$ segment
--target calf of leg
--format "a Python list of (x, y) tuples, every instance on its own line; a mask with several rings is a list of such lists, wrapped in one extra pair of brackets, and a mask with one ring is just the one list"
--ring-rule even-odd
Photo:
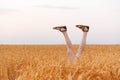
[(87, 32), (83, 32), (83, 35), (81, 43), (79, 46), (78, 50), (76, 54), (76, 58), (79, 58), (86, 44), (86, 42)]
[(74, 56), (73, 51), (72, 44), (67, 33), (68, 32), (63, 32), (63, 34), (65, 38), (67, 48), (68, 60), (70, 64), (73, 60), (74, 58)]

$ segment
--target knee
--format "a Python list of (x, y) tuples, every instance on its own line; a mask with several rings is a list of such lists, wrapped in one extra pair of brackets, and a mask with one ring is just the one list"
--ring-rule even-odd
[(73, 53), (72, 49), (68, 49), (67, 52), (68, 54)]

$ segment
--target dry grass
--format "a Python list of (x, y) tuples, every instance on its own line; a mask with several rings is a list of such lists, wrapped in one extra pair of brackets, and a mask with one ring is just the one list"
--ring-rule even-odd
[[(45, 45), (41, 46), (26, 46), (22, 45), (22, 46), (1, 45), (0, 48), (0, 80), (120, 80), (120, 45), (90, 45), (86, 46), (84, 51), (79, 60), (78, 60), (76, 64), (67, 65), (67, 58), (66, 49), (64, 45), (62, 45), (56, 46), (58, 45), (50, 46)], [(74, 46), (74, 51), (76, 52), (78, 46)]]

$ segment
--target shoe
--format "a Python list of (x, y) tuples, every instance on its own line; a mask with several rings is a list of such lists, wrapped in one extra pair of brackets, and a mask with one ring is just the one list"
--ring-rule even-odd
[(83, 25), (77, 25), (75, 26), (79, 28), (84, 32), (88, 32), (89, 30), (89, 26)]
[(66, 26), (56, 26), (58, 27), (54, 27), (52, 28), (58, 30), (62, 32), (68, 31), (67, 30)]

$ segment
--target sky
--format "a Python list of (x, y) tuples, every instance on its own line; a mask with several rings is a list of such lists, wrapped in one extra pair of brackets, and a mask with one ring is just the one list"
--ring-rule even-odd
[(58, 26), (67, 26), (68, 33), (71, 40), (73, 44), (78, 44), (81, 42), (82, 36), (82, 31), (75, 27), (75, 25), (81, 24), (85, 25), (89, 25), (90, 29), (90, 30), (87, 37), (87, 44), (120, 44), (120, 0), (0, 0), (0, 44), (65, 44), (65, 41), (63, 35), (58, 31), (52, 29), (53, 27)]

